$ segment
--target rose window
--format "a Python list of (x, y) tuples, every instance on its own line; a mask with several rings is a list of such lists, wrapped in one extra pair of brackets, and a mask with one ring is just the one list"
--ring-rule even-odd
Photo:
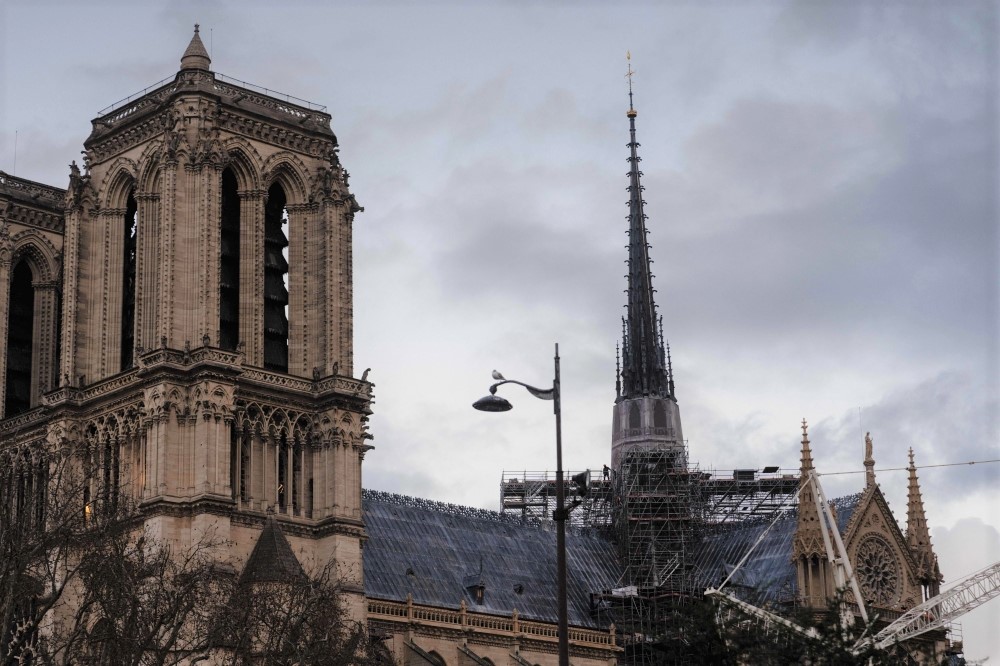
[(897, 603), (901, 593), (899, 566), (890, 546), (881, 536), (872, 535), (865, 538), (858, 547), (856, 557), (857, 576), (861, 592), (866, 602), (887, 608)]

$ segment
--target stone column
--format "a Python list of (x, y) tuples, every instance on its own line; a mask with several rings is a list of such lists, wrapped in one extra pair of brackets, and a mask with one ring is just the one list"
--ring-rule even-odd
[(340, 245), (336, 248), (340, 255), (340, 271), (339, 294), (337, 298), (339, 309), (337, 320), (337, 330), (339, 334), (339, 358), (340, 366), (345, 369), (341, 374), (353, 377), (353, 227), (353, 213), (344, 207), (342, 217), (339, 223), (340, 229)]
[(86, 376), (88, 384), (121, 371), (121, 326), (123, 310), (123, 284), (125, 225), (125, 209), (109, 209), (102, 212), (104, 256), (104, 274), (96, 278), (103, 283), (103, 287), (90, 293), (102, 296), (100, 307), (101, 319), (94, 328), (100, 331), (100, 336), (92, 338), (101, 340), (101, 353), (99, 367), (91, 369), (91, 375)]
[[(78, 348), (76, 344), (79, 300), (79, 244), (82, 207), (78, 206), (65, 212), (65, 232), (63, 244), (63, 266), (64, 292), (62, 301), (61, 354), (58, 370), (58, 385), (63, 385), (65, 377), (71, 378), (76, 377)], [(3, 339), (6, 345), (6, 334)]]
[(182, 202), (178, 202), (178, 161), (176, 157), (169, 157), (164, 161), (161, 176), (161, 200), (160, 215), (157, 221), (158, 235), (156, 242), (159, 275), (156, 326), (156, 334), (150, 347), (160, 347), (165, 340), (167, 346), (179, 347), (183, 342), (173, 340), (174, 311), (174, 302), (179, 296), (175, 282), (175, 262), (177, 237), (176, 230), (178, 209)]
[(324, 280), (324, 328), (323, 334), (325, 363), (331, 366), (338, 362), (341, 375), (351, 376), (351, 368), (344, 344), (343, 333), (345, 306), (350, 310), (350, 266), (346, 261), (348, 256), (343, 245), (350, 240), (344, 236), (346, 207), (344, 202), (326, 198), (323, 203), (320, 213), (323, 222), (324, 246), (323, 266), (325, 271)]
[(161, 257), (158, 249), (159, 233), (160, 199), (159, 194), (136, 194), (139, 225), (138, 229), (136, 271), (135, 346), (146, 349), (159, 347), (160, 341), (157, 331), (157, 318), (159, 303), (161, 298), (159, 281), (161, 268)]
[(5, 220), (0, 219), (0, 313), (3, 313), (0, 317), (0, 417), (7, 416), (4, 412), (6, 407), (5, 395), (6, 391), (7, 350), (9, 325), (9, 302), (11, 271), (11, 262), (13, 249), (8, 234)]
[(315, 288), (313, 277), (308, 269), (309, 245), (312, 239), (309, 231), (311, 216), (308, 204), (289, 204), (285, 207), (288, 217), (288, 234), (289, 238), (288, 257), (289, 268), (288, 279), (289, 303), (289, 342), (288, 373), (304, 377), (311, 377), (311, 367), (321, 363), (311, 362), (309, 351), (309, 339), (311, 332), (319, 327), (319, 323), (312, 321), (310, 310), (312, 292)]
[(59, 291), (59, 285), (57, 281), (34, 282), (34, 336), (32, 370), (32, 406), (37, 405), (42, 393), (52, 390), (58, 386), (57, 375), (57, 326)]
[(263, 367), (263, 346), (264, 210), (265, 193), (261, 190), (248, 190), (238, 192), (240, 200), (240, 291), (239, 316), (240, 340), (244, 346), (245, 364)]

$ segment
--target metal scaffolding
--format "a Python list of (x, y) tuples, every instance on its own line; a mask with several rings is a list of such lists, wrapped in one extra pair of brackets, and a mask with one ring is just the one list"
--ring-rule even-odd
[[(501, 513), (520, 518), (523, 523), (530, 524), (551, 519), (556, 506), (555, 473), (547, 471), (504, 471), (501, 482)], [(572, 526), (594, 528), (610, 528), (612, 521), (612, 485), (609, 477), (600, 472), (591, 474), (588, 492), (581, 497), (580, 489), (570, 481), (581, 472), (565, 472), (567, 505), (579, 502), (571, 511), (569, 521)]]
[(709, 523), (731, 523), (753, 518), (767, 518), (784, 508), (788, 508), (788, 502), (797, 491), (800, 479), (798, 470), (781, 470), (777, 466), (764, 468), (762, 472), (754, 469), (720, 470), (703, 473), (697, 480), (698, 491), (700, 495), (703, 520)]
[[(615, 541), (622, 575), (616, 588), (591, 591), (592, 612), (598, 622), (615, 623), (624, 652), (621, 663), (636, 666), (653, 666), (688, 663), (684, 658), (685, 603), (701, 597), (707, 583), (735, 554), (717, 544), (720, 532), (741, 534), (775, 515), (798, 490), (798, 473), (784, 473), (776, 467), (705, 472), (689, 461), (687, 448), (670, 443), (649, 448), (636, 448), (624, 453), (616, 471), (606, 467), (590, 476), (589, 492), (581, 498), (578, 487), (570, 482), (576, 472), (567, 472), (567, 499), (579, 503), (569, 516), (573, 525), (601, 530)], [(527, 524), (551, 519), (555, 506), (555, 478), (552, 472), (504, 471), (501, 483), (501, 511)], [(705, 561), (705, 550), (725, 553), (725, 563)], [(780, 564), (788, 566), (786, 555), (782, 555)]]
[(688, 597), (687, 578), (691, 549), (695, 542), (697, 526), (701, 518), (699, 485), (702, 475), (696, 466), (689, 466), (687, 448), (672, 446), (637, 448), (623, 453), (618, 468), (612, 474), (615, 537), (623, 570), (622, 586), (601, 598), (620, 629), (626, 663), (642, 666), (657, 664), (679, 663), (676, 652), (667, 648), (678, 640), (681, 624), (675, 618)]

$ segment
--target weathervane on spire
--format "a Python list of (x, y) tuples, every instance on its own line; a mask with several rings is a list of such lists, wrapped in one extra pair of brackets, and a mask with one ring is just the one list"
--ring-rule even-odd
[(625, 76), (628, 80), (630, 107), (628, 113), (628, 117), (635, 117), (636, 113), (634, 109), (633, 103), (632, 80), (633, 75), (636, 73), (631, 67), (631, 58), (630, 51), (627, 50), (626, 54), (627, 64), (627, 72)]

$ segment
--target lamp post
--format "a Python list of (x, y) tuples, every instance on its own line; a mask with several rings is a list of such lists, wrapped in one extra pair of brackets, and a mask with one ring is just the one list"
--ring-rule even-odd
[(535, 397), (545, 400), (553, 400), (556, 429), (556, 509), (553, 515), (557, 528), (558, 648), (559, 666), (569, 666), (568, 649), (567, 575), (566, 564), (565, 523), (569, 513), (565, 507), (564, 483), (562, 463), (560, 361), (558, 344), (556, 342), (554, 360), (554, 380), (552, 389), (540, 389), (519, 381), (506, 379), (497, 371), (493, 370), (493, 378), (498, 381), (490, 386), (488, 395), (473, 403), (474, 408), (481, 411), (494, 412), (510, 411), (513, 407), (510, 402), (496, 394), (497, 387), (510, 383), (522, 386)]

